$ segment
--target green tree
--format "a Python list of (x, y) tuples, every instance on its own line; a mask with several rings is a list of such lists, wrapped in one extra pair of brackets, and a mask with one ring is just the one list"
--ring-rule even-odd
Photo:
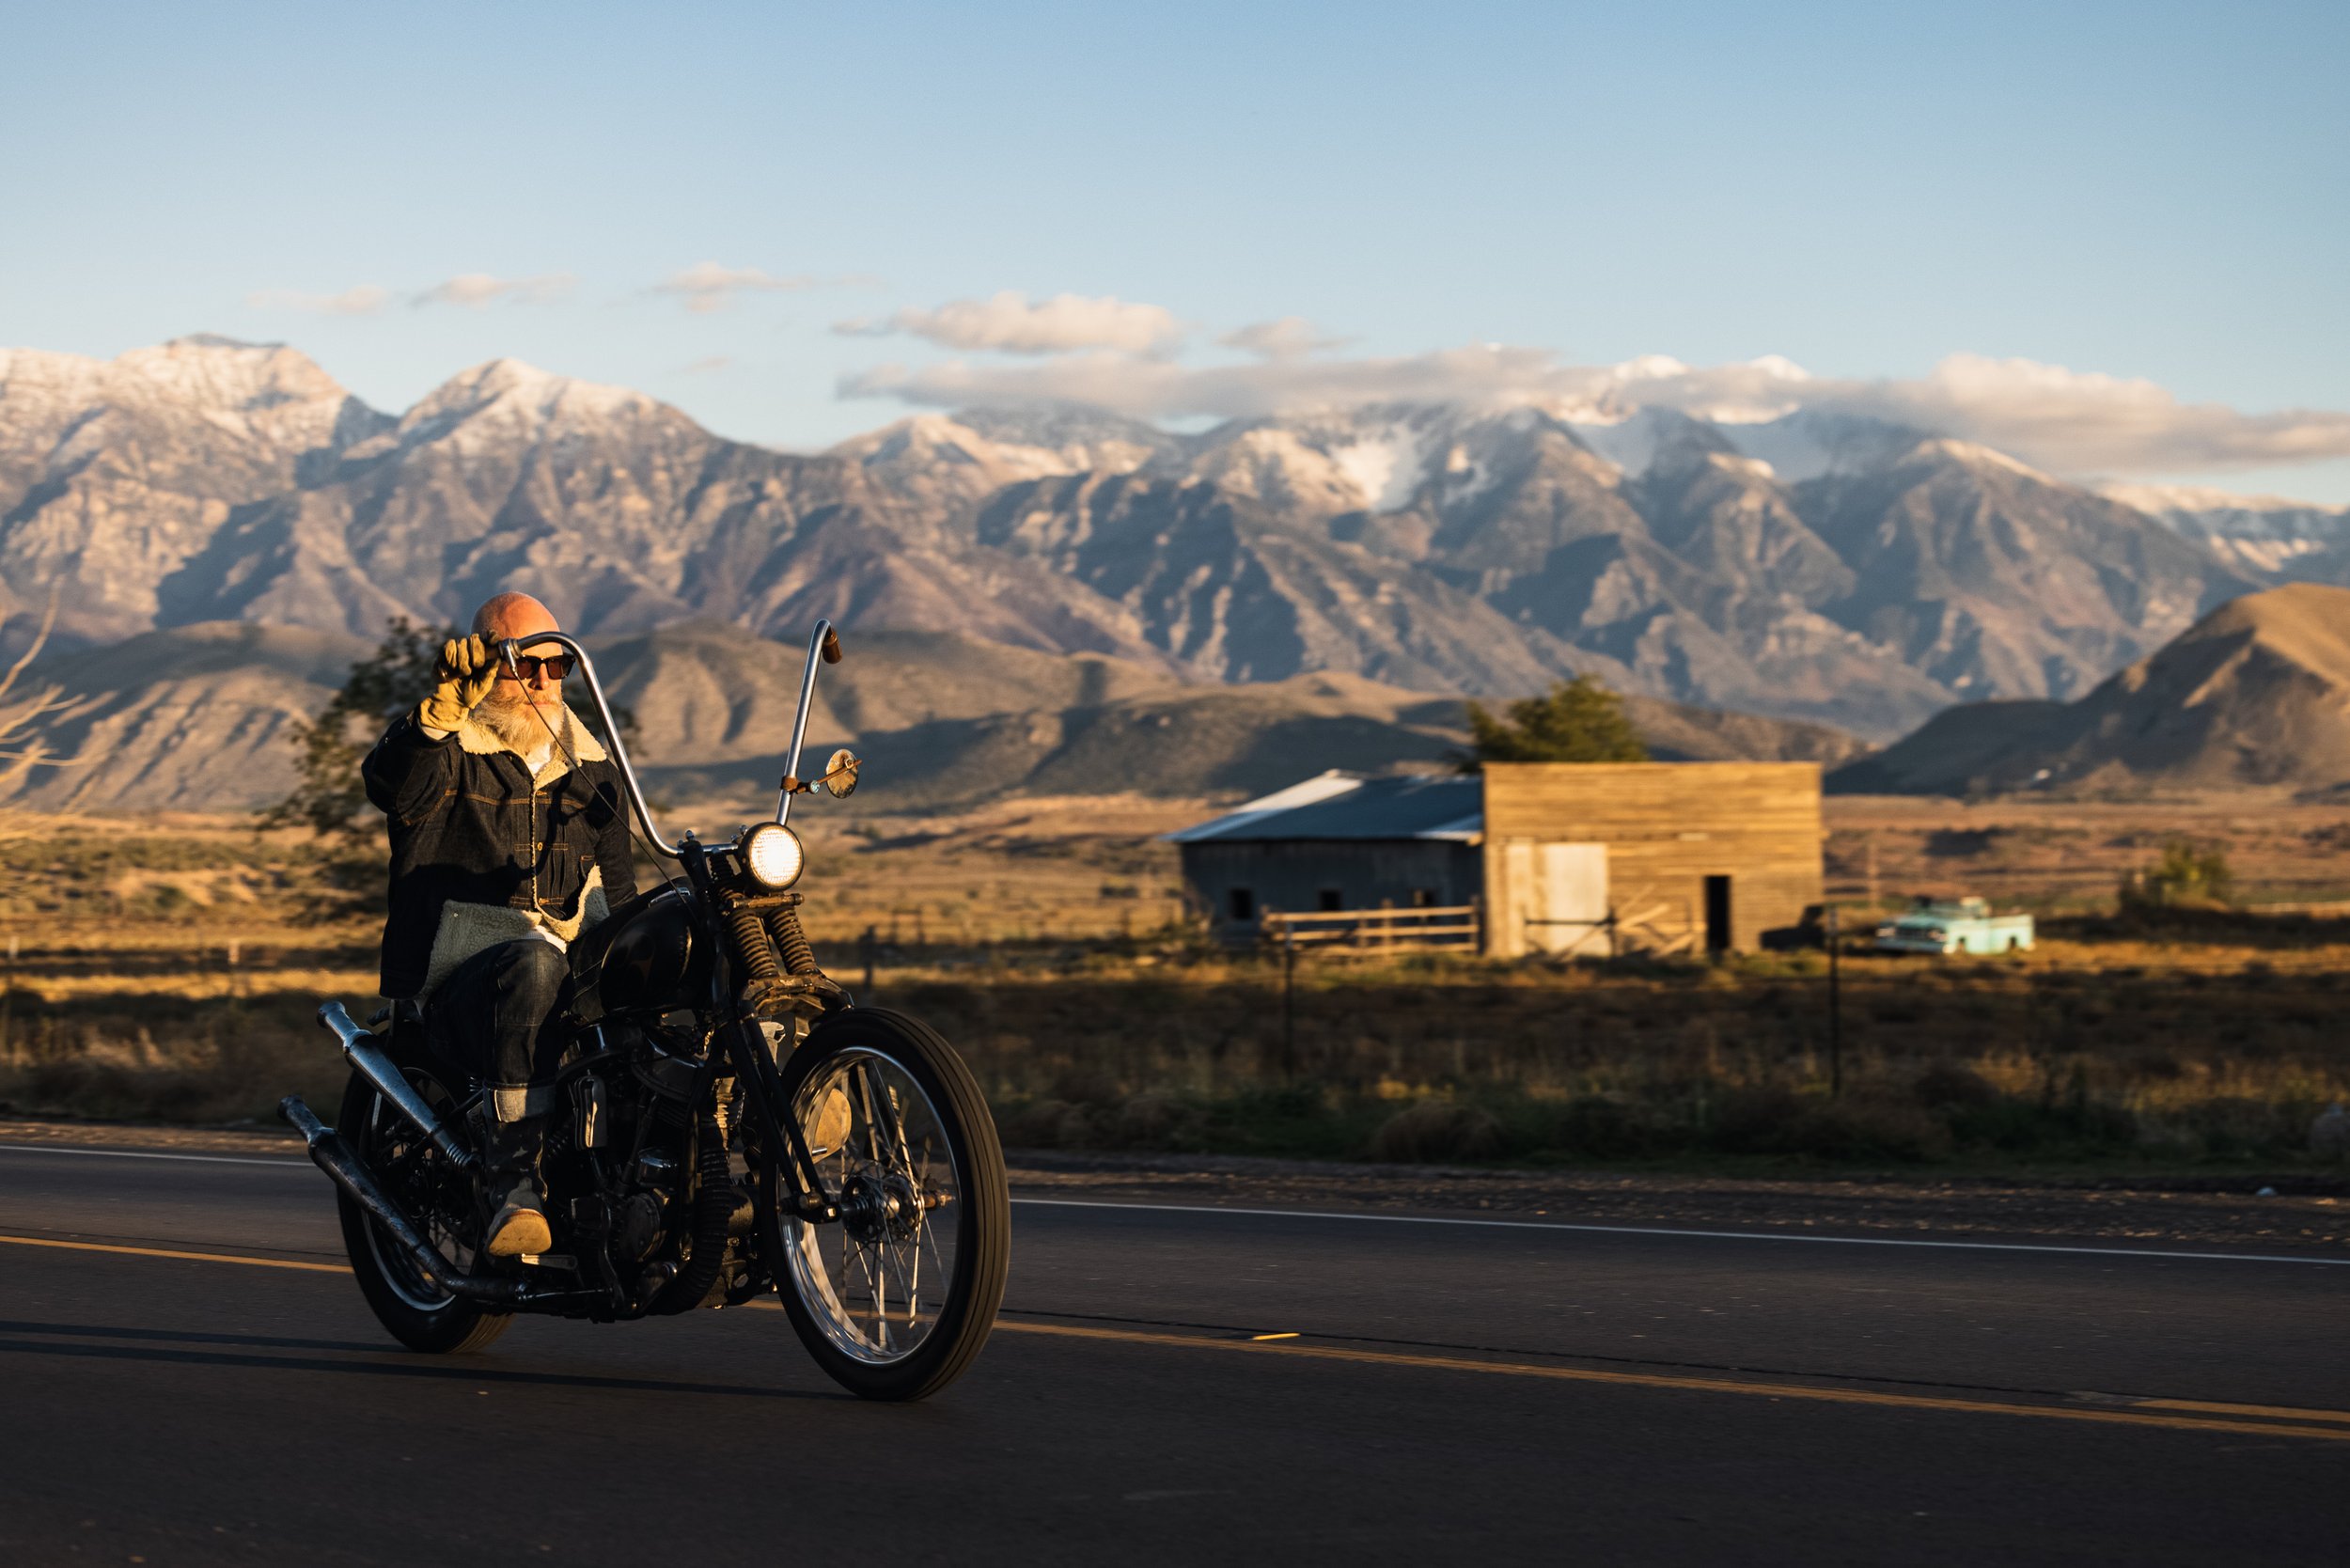
[(345, 848), (372, 843), (377, 826), (358, 772), (367, 750), (397, 715), (416, 706), (431, 693), (434, 662), (444, 642), (458, 635), (453, 629), (432, 629), (395, 617), (375, 653), (354, 664), (339, 692), (315, 718), (292, 725), (289, 736), (297, 755), (298, 784), (290, 794), (262, 814), (261, 826), (306, 826)]
[(1470, 750), (1458, 760), (1461, 772), (1475, 773), (1486, 762), (1618, 762), (1648, 760), (1648, 750), (1624, 711), (1622, 698), (1587, 675), (1558, 682), (1547, 694), (1509, 703), (1505, 716), (1496, 714), (1475, 700), (1466, 705), (1473, 740)]
[(2226, 905), (2233, 902), (2232, 871), (2224, 851), (2216, 847), (2205, 849), (2181, 839), (2165, 845), (2160, 858), (2154, 866), (2125, 874), (2119, 892), (2123, 908)]

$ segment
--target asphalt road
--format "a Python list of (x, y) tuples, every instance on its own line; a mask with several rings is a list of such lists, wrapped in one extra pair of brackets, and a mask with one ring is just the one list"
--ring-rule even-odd
[(343, 1274), (329, 1185), (306, 1163), (0, 1150), (0, 1563), (1198, 1562), (1279, 1558), (1293, 1562), (2328, 1563), (2350, 1560), (2350, 1267), (2307, 1259), (1831, 1242), (1509, 1224), (1019, 1202), (1008, 1313), (976, 1371), (923, 1406), (872, 1407), (841, 1395), (805, 1357), (779, 1311), (736, 1310), (618, 1326), (524, 1319), (483, 1356), (435, 1360), (394, 1348)]

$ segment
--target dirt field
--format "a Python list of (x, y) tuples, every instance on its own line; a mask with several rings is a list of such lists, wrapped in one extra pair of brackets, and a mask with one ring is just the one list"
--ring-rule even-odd
[(2350, 900), (2350, 807), (2311, 804), (2282, 797), (2235, 795), (2131, 803), (2000, 800), (1977, 803), (1902, 797), (1831, 797), (1826, 808), (1829, 896), (1848, 905), (1896, 906), (1914, 895), (1980, 894), (2006, 906), (2044, 912), (2081, 911), (2110, 906), (2123, 874), (2152, 863), (2167, 843), (2180, 840), (2224, 851), (2234, 872), (2239, 901), (2253, 904), (2327, 902)]

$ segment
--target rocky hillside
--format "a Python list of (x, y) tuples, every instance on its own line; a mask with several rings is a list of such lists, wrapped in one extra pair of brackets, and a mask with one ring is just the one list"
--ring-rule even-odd
[(2240, 599), (2211, 614), (2160, 651), (2123, 668), (2076, 703), (2006, 702), (1967, 705), (1947, 711), (1904, 740), (1833, 775), (1831, 788), (1853, 792), (1975, 793), (2024, 790), (2095, 791), (2142, 788), (2324, 790), (2350, 783), (2350, 588), (2295, 584)]
[[(1261, 792), (1333, 765), (1371, 771), (1438, 762), (1465, 740), (1461, 701), (1330, 672), (1258, 684), (1185, 685), (1158, 666), (1089, 654), (1053, 654), (941, 633), (851, 632), (845, 662), (825, 670), (809, 726), (814, 754), (851, 742), (870, 760), (866, 798), (883, 811), (1024, 792), (1198, 794)], [(67, 698), (55, 736), (62, 752), (86, 760), (30, 776), (7, 803), (53, 808), (246, 809), (281, 798), (293, 784), (289, 726), (320, 711), (368, 645), (341, 634), (241, 622), (212, 622), (141, 635), (118, 645), (48, 658), (28, 672), (33, 687), (55, 686)], [(770, 791), (783, 770), (804, 651), (707, 621), (599, 641), (598, 666), (638, 720), (637, 754), (656, 792), (670, 798)], [(1836, 730), (1634, 698), (1630, 711), (1660, 758), (1844, 760), (1860, 743)]]
[(371, 638), (392, 614), (447, 622), (498, 587), (526, 587), (583, 632), (621, 636), (700, 617), (790, 638), (821, 613), (854, 630), (919, 631), (1058, 654), (1106, 656), (1191, 681), (1276, 682), (1305, 674), (1348, 674), (1417, 690), (1511, 697), (1579, 670), (1651, 697), (1895, 735), (1962, 698), (2073, 698), (2273, 572), (2265, 557), (1932, 432), (1808, 413), (1760, 425), (1716, 424), (1652, 409), (1603, 426), (1534, 410), (1390, 407), (1235, 422), (1192, 436), (1077, 412), (917, 416), (813, 457), (724, 441), (653, 399), (498, 361), (462, 373), (397, 417), (365, 408), (293, 351), (191, 337), (105, 363), (30, 351), (0, 352), (0, 610), (27, 613), (56, 593), (63, 637), (87, 645), (214, 619), (265, 621)]

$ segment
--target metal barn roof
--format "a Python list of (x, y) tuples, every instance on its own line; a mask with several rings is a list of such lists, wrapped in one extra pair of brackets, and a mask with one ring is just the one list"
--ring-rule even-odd
[(1425, 776), (1371, 778), (1334, 770), (1247, 803), (1230, 813), (1165, 836), (1167, 842), (1185, 843), (1214, 841), (1436, 839), (1473, 843), (1482, 834), (1481, 780), (1472, 776)]

